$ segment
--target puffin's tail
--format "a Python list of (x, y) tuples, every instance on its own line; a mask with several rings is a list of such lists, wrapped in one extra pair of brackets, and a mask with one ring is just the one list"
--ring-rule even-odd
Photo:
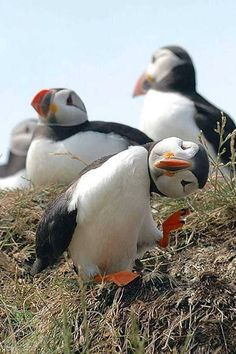
[(48, 258), (36, 258), (36, 260), (35, 260), (30, 272), (31, 275), (33, 276), (42, 271), (48, 266), (50, 262), (49, 262)]

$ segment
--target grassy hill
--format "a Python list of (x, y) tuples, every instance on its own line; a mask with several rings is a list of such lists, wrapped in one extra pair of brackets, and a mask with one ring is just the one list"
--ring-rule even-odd
[(180, 201), (156, 198), (152, 202), (154, 216), (158, 224), (168, 215), (183, 206), (190, 206), (193, 210), (183, 230), (172, 235), (170, 247), (166, 250), (155, 249), (145, 255), (143, 276), (124, 288), (119, 288), (111, 284), (83, 283), (73, 271), (71, 261), (62, 259), (59, 265), (42, 273), (33, 279), (28, 273), (30, 262), (34, 253), (34, 241), (37, 224), (47, 204), (60, 191), (61, 187), (32, 191), (0, 192), (0, 352), (5, 353), (163, 353), (236, 353), (236, 189), (233, 183), (211, 181), (205, 190)]

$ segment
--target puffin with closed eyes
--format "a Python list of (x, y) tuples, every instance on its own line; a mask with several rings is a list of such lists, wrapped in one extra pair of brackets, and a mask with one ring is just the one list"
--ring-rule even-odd
[(125, 285), (136, 278), (138, 274), (132, 271), (136, 259), (142, 257), (145, 251), (162, 243), (163, 236), (162, 231), (157, 228), (152, 216), (150, 202), (150, 193), (154, 193), (171, 198), (182, 198), (199, 189), (203, 188), (207, 180), (209, 163), (206, 151), (201, 145), (174, 137), (157, 142), (149, 143), (142, 146), (132, 146), (125, 150), (112, 156), (105, 157), (92, 163), (81, 172), (77, 180), (64, 191), (46, 210), (38, 226), (36, 234), (36, 259), (31, 270), (32, 275), (39, 273), (49, 265), (53, 265), (66, 249), (73, 261), (74, 267), (82, 278), (93, 278), (97, 281), (112, 281), (118, 285)]
[[(134, 89), (133, 96), (145, 95), (144, 103), (141, 115), (141, 120), (140, 129), (155, 140), (166, 138), (174, 135), (191, 141), (198, 142), (200, 131), (202, 131), (210, 155), (215, 159), (219, 149), (220, 139), (220, 135), (215, 131), (218, 122), (222, 124), (222, 117), (221, 110), (209, 102), (196, 91), (196, 78), (194, 66), (191, 58), (187, 52), (182, 48), (177, 46), (167, 46), (159, 49), (154, 53), (146, 70), (141, 76)], [(226, 118), (223, 137), (224, 139), (236, 129), (235, 124), (228, 114), (222, 113)], [(225, 150), (221, 157), (221, 159), (224, 164), (228, 163), (231, 159), (232, 152), (230, 146), (230, 139), (222, 145), (221, 151)]]
[(152, 141), (148, 136), (139, 130), (123, 124), (98, 121), (88, 121), (87, 111), (84, 104), (80, 98), (72, 89), (45, 89), (36, 94), (32, 102), (32, 105), (39, 115), (40, 122), (35, 131), (34, 137), (28, 152), (26, 165), (29, 178), (35, 186), (53, 183), (59, 183), (66, 184), (72, 182), (83, 168), (90, 163), (101, 157), (119, 152), (131, 145), (138, 145), (147, 143)]
[(30, 183), (26, 175), (26, 160), (27, 152), (29, 148), (32, 138), (35, 129), (37, 124), (37, 119), (29, 118), (31, 119), (26, 119), (17, 124), (13, 129), (11, 133), (10, 142), (10, 147), (8, 155), (8, 159), (6, 163), (0, 166), (0, 189), (6, 190), (8, 189), (25, 188), (30, 186)]

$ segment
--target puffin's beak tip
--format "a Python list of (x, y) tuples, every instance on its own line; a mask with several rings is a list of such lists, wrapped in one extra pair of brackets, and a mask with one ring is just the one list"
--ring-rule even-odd
[(48, 89), (43, 89), (36, 94), (31, 102), (31, 106), (39, 113), (40, 116), (42, 112), (41, 111), (41, 103), (46, 94), (51, 90)]

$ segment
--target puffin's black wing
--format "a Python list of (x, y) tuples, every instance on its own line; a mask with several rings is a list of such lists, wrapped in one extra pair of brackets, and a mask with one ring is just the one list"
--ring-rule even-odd
[(68, 247), (72, 238), (77, 222), (76, 223), (77, 209), (68, 212), (68, 204), (71, 198), (75, 185), (73, 185), (58, 197), (54, 202), (49, 205), (44, 213), (42, 218), (39, 223), (36, 233), (36, 259), (31, 270), (31, 274), (34, 275), (40, 272), (49, 265), (53, 265)]
[(36, 127), (33, 138), (37, 138), (41, 137), (48, 138), (54, 141), (60, 141), (66, 139), (75, 134), (82, 132), (92, 131), (106, 134), (113, 133), (121, 136), (127, 140), (130, 145), (142, 145), (153, 141), (146, 134), (137, 129), (124, 124), (110, 122), (98, 121), (87, 121), (81, 124), (73, 126), (56, 126), (40, 125)]
[[(195, 116), (195, 120), (197, 125), (200, 130), (202, 130), (204, 135), (208, 142), (212, 144), (217, 155), (218, 151), (220, 142), (220, 136), (215, 130), (217, 127), (217, 122), (222, 123), (222, 115), (220, 110), (212, 104), (207, 101), (203, 97), (196, 93), (195, 95), (191, 96), (191, 98), (195, 105), (197, 111)], [(228, 134), (232, 133), (236, 127), (233, 121), (227, 113), (223, 112), (223, 114), (226, 118), (226, 122), (223, 137), (226, 138)], [(221, 148), (225, 148), (225, 152), (221, 157), (223, 162), (226, 163), (230, 161), (231, 154), (230, 147), (230, 138)]]
[(154, 141), (150, 138), (144, 133), (137, 129), (124, 124), (110, 122), (96, 121), (90, 121), (89, 124), (83, 126), (85, 130), (95, 131), (106, 134), (113, 133), (119, 135), (123, 137), (129, 141), (130, 145), (142, 145)]
[(2, 165), (0, 167), (0, 178), (3, 178), (8, 177), (8, 170), (7, 169), (8, 165), (6, 164)]
[[(77, 184), (78, 180), (52, 202), (46, 209), (39, 223), (36, 233), (36, 255), (37, 257), (31, 269), (31, 274), (34, 275), (42, 271), (49, 265), (53, 265), (68, 247), (72, 239), (72, 237), (78, 221), (77, 218), (78, 210), (75, 206), (75, 210), (68, 211), (68, 207)], [(78, 179), (89, 170), (97, 168), (100, 166), (113, 155), (110, 155), (95, 161), (82, 170), (79, 175)]]

